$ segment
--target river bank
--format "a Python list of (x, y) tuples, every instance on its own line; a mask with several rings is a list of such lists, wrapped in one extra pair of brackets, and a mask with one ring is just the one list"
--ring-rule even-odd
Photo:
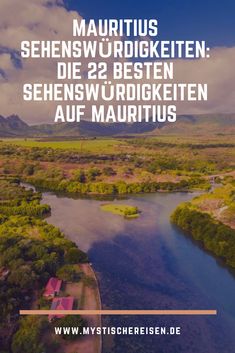
[[(65, 296), (72, 296), (78, 304), (78, 309), (85, 310), (101, 310), (102, 307), (99, 289), (98, 281), (94, 271), (90, 263), (82, 263), (78, 265), (78, 270), (82, 279), (78, 282), (71, 282), (67, 283), (63, 291)], [(76, 353), (101, 353), (102, 347), (102, 337), (99, 335), (92, 335), (88, 336), (84, 336), (81, 340), (81, 336), (76, 340), (69, 343), (62, 339), (60, 341), (60, 346), (58, 352), (69, 353), (74, 353), (76, 350)], [(101, 326), (101, 316), (90, 316), (81, 315), (84, 319), (88, 326), (95, 327)], [(24, 183), (20, 184), (27, 190), (33, 189), (34, 193), (37, 190), (32, 185)], [(46, 337), (46, 341), (51, 341), (51, 336), (50, 338)], [(57, 353), (57, 350), (53, 351)], [(66, 232), (65, 235), (66, 238)]]
[(126, 183), (125, 181), (111, 182), (97, 182), (85, 183), (69, 180), (65, 180), (50, 179), (30, 177), (26, 177), (21, 180), (34, 186), (49, 191), (70, 193), (72, 194), (94, 196), (98, 195), (109, 196), (117, 196), (121, 195), (146, 193), (165, 192), (192, 192), (209, 190), (211, 186), (208, 181), (200, 178), (194, 178), (173, 182), (155, 182), (151, 181), (130, 183)]
[(224, 264), (229, 268), (233, 270), (235, 269), (235, 226), (234, 222), (235, 208), (235, 203), (234, 198), (235, 188), (234, 181), (229, 184), (223, 185), (206, 194), (203, 194), (193, 199), (189, 202), (178, 205), (171, 216), (171, 220), (175, 224), (187, 234), (202, 245), (203, 248), (207, 250), (216, 257), (223, 260)]
[[(162, 193), (127, 196), (128, 204), (138, 207), (142, 211), (139, 218), (129, 221), (117, 215), (104, 213), (100, 208), (102, 201), (88, 198), (82, 199), (49, 192), (43, 192), (43, 202), (51, 205), (52, 212), (47, 221), (59, 227), (73, 241), (83, 250), (87, 252), (95, 270), (99, 277), (99, 286), (103, 308), (110, 309), (154, 309), (158, 308), (187, 309), (217, 309), (220, 315), (212, 319), (199, 317), (195, 318), (159, 317), (143, 317), (137, 319), (128, 317), (103, 317), (103, 324), (107, 326), (118, 325), (129, 326), (138, 325), (149, 326), (162, 324), (181, 325), (185, 333), (180, 337), (170, 339), (163, 337), (103, 337), (103, 353), (131, 351), (138, 348), (140, 352), (156, 352), (156, 347), (160, 345), (167, 351), (171, 352), (177, 344), (180, 352), (186, 353), (195, 351), (200, 352), (219, 353), (221, 343), (224, 347), (223, 352), (232, 353), (231, 347), (235, 342), (232, 332), (235, 324), (235, 311), (232, 298), (235, 294), (235, 282), (231, 274), (212, 257), (193, 243), (168, 221), (176, 206), (184, 201), (188, 201), (199, 194), (183, 193)], [(115, 200), (114, 203), (123, 203), (123, 200)]]
[[(98, 283), (94, 270), (92, 268), (91, 264), (87, 263), (88, 264), (82, 264), (79, 266), (86, 279), (87, 280), (77, 284), (79, 285), (79, 287), (73, 284), (69, 284), (69, 288), (66, 288), (66, 292), (70, 295), (74, 296), (75, 298), (78, 297), (79, 303), (79, 310), (101, 310), (101, 303), (99, 290)], [(102, 349), (102, 337), (99, 335), (89, 335), (82, 338), (80, 336), (78, 339), (71, 342), (67, 342), (64, 340), (60, 340), (60, 345), (59, 352), (68, 353), (101, 353)], [(82, 317), (85, 321), (88, 327), (101, 327), (101, 317), (97, 315), (82, 315)]]

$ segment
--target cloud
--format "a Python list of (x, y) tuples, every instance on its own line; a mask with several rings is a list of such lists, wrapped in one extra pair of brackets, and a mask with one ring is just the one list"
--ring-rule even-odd
[[(19, 55), (21, 40), (72, 40), (72, 21), (75, 17), (78, 21), (81, 17), (77, 12), (69, 11), (65, 8), (62, 0), (1, 0), (0, 8), (0, 114), (6, 116), (15, 113), (30, 123), (53, 122), (55, 103), (33, 103), (24, 102), (22, 96), (22, 85), (27, 82), (55, 82), (56, 69), (55, 60), (39, 59), (35, 60), (31, 59), (22, 60)], [(235, 48), (215, 48), (210, 51), (211, 59), (203, 60), (175, 60), (175, 82), (194, 82), (209, 83), (209, 102), (178, 102), (178, 113), (229, 113), (235, 111), (235, 72), (233, 68), (235, 57)], [(89, 105), (86, 115), (89, 116)]]
[[(180, 60), (175, 63), (176, 77), (177, 80), (183, 79), (186, 82), (204, 82), (208, 84), (208, 100), (207, 102), (192, 104), (188, 108), (191, 113), (235, 113), (235, 72), (233, 69), (233, 64), (235, 60), (235, 48), (220, 47), (211, 49), (210, 58), (206, 60)], [(187, 106), (182, 105), (180, 108), (182, 111), (187, 113)]]

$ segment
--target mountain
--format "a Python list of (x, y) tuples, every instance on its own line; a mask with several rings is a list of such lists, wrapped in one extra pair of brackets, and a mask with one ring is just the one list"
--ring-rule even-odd
[(147, 134), (155, 135), (164, 134), (190, 135), (221, 134), (235, 134), (235, 114), (211, 114), (209, 115), (181, 115), (177, 117), (177, 122), (175, 123), (162, 124), (148, 123), (135, 123), (131, 124), (123, 123), (106, 124), (102, 123), (94, 123), (84, 120), (79, 123), (42, 124), (40, 125), (29, 125), (16, 115), (12, 115), (5, 118), (0, 115), (0, 137), (40, 137), (44, 136), (48, 137), (52, 136), (63, 137), (96, 136), (105, 136)]
[(89, 121), (84, 120), (79, 123), (68, 123), (52, 124), (30, 125), (27, 124), (16, 115), (13, 115), (5, 118), (0, 115), (0, 137), (20, 137), (27, 136), (25, 137), (33, 136), (31, 137), (40, 136), (63, 136), (67, 137), (90, 136), (106, 136), (121, 135), (132, 134), (147, 133), (152, 131), (156, 129), (156, 124), (150, 123), (137, 123), (131, 124), (121, 123), (109, 124), (97, 123), (93, 123)]
[(24, 136), (26, 132), (26, 135), (30, 129), (30, 127), (22, 120), (16, 115), (12, 115), (6, 118), (5, 118), (2, 116), (0, 116), (0, 135), (1, 137), (5, 137)]
[(158, 128), (154, 133), (157, 134), (161, 133), (162, 134), (169, 134), (186, 135), (184, 136), (191, 135), (195, 135), (218, 134), (235, 134), (235, 114), (210, 114), (206, 115), (182, 115), (177, 117), (177, 123), (165, 124), (160, 131)]
[(156, 124), (151, 124), (147, 123), (141, 124), (137, 123), (133, 124), (117, 123), (111, 124), (95, 123), (88, 121), (83, 120), (79, 123), (67, 123), (53, 124), (33, 126), (38, 132), (46, 135), (63, 136), (109, 136), (127, 134), (132, 134), (145, 133), (150, 132), (156, 129)]

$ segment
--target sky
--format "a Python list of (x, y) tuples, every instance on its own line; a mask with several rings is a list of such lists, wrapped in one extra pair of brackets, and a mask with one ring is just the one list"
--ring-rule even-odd
[[(84, 19), (139, 18), (157, 18), (159, 22), (159, 40), (206, 40), (211, 49), (210, 54), (210, 59), (206, 60), (175, 60), (175, 82), (199, 82), (208, 84), (209, 97), (208, 102), (200, 102), (187, 104), (183, 102), (177, 104), (177, 113), (183, 114), (235, 113), (235, 72), (234, 68), (235, 58), (235, 0), (218, 0), (123, 0), (116, 1), (106, 0), (0, 0), (0, 115), (6, 116), (17, 114), (24, 120), (30, 124), (52, 122), (55, 112), (55, 106), (53, 102), (45, 104), (24, 102), (22, 95), (22, 84), (30, 82), (55, 83), (56, 63), (52, 60), (42, 60), (22, 59), (19, 54), (21, 40), (73, 40), (72, 33), (72, 19)], [(89, 116), (89, 106), (85, 115)]]
[(235, 45), (235, 0), (140, 0), (120, 0), (116, 1), (108, 0), (87, 0), (83, 1), (75, 0), (66, 0), (66, 8), (76, 10), (80, 13), (82, 17), (87, 19), (94, 18), (154, 18), (158, 18), (160, 26), (160, 34), (163, 39), (178, 39), (207, 40), (210, 47), (221, 46), (231, 46)]

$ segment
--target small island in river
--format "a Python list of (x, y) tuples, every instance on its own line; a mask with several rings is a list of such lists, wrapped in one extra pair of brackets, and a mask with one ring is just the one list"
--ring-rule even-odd
[(103, 204), (101, 205), (101, 209), (104, 211), (113, 213), (114, 214), (120, 215), (124, 217), (129, 219), (138, 218), (140, 214), (140, 212), (138, 208), (137, 207), (123, 204), (115, 204), (111, 203), (113, 204)]

